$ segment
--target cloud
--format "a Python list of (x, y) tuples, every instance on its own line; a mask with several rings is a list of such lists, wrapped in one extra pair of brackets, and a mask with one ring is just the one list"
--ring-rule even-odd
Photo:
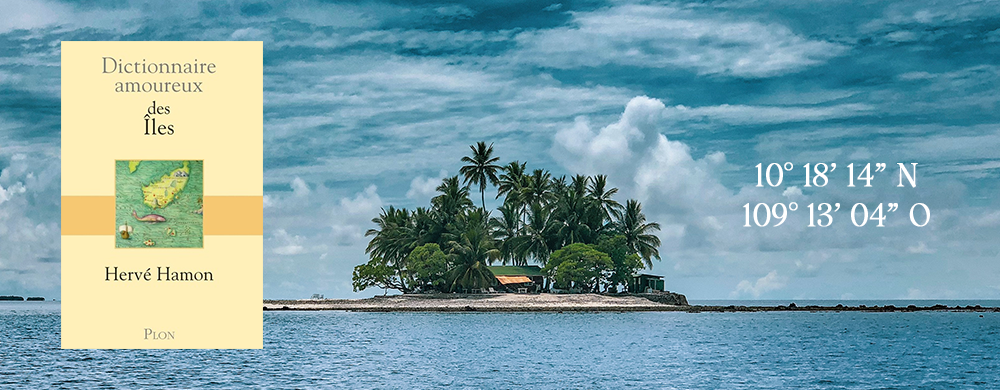
[(274, 232), (272, 239), (278, 244), (272, 247), (272, 252), (279, 255), (298, 255), (306, 252), (305, 248), (302, 244), (306, 240), (302, 237), (297, 235), (293, 236), (288, 234), (284, 229), (279, 229)]
[(443, 179), (447, 177), (447, 171), (442, 169), (437, 177), (426, 177), (422, 175), (416, 177), (411, 181), (410, 188), (406, 193), (406, 197), (418, 201), (424, 201), (434, 196), (436, 192), (436, 188), (441, 184)]
[(655, 202), (645, 203), (648, 212), (692, 215), (682, 221), (704, 226), (707, 221), (704, 217), (713, 215), (709, 210), (721, 208), (732, 203), (732, 193), (716, 178), (716, 172), (726, 168), (726, 158), (723, 152), (710, 152), (699, 158), (692, 157), (690, 146), (682, 142), (670, 140), (660, 133), (665, 106), (661, 101), (643, 96), (630, 100), (618, 121), (595, 131), (585, 118), (577, 118), (575, 124), (556, 133), (551, 153), (555, 159), (572, 172), (588, 174), (607, 174), (616, 185), (623, 186), (623, 193), (641, 200), (655, 199)]
[(748, 280), (743, 280), (737, 285), (735, 290), (731, 293), (731, 297), (735, 298), (745, 296), (751, 296), (755, 299), (768, 292), (784, 288), (787, 282), (787, 277), (779, 276), (776, 270), (772, 270), (771, 272), (752, 283)]
[(665, 115), (671, 120), (678, 121), (710, 121), (722, 124), (733, 125), (754, 125), (817, 121), (868, 115), (873, 108), (869, 105), (863, 104), (844, 104), (829, 106), (796, 107), (792, 106), (760, 106), (723, 104), (715, 106), (689, 107), (681, 105), (671, 107)]
[(332, 237), (335, 244), (343, 246), (354, 245), (365, 241), (364, 234), (371, 225), (371, 219), (377, 216), (384, 205), (377, 192), (377, 186), (371, 184), (352, 198), (342, 198), (332, 212)]
[(792, 200), (796, 200), (803, 197), (803, 192), (799, 187), (795, 186), (791, 186), (782, 191), (782, 196), (783, 196)]
[(56, 25), (62, 21), (64, 17), (72, 12), (70, 7), (57, 2), (53, 2), (26, 0), (25, 1), (7, 2), (1, 7), (4, 17), (0, 19), (0, 33), (19, 29), (28, 30)]
[(971, 223), (973, 226), (984, 227), (995, 227), (1000, 226), (1000, 210), (995, 210), (995, 211), (983, 213), (979, 215), (973, 217)]
[(702, 9), (691, 9), (668, 6), (636, 5), (624, 5), (583, 12), (572, 12), (573, 19), (569, 26), (522, 33), (516, 38), (522, 50), (518, 55), (519, 60), (536, 64), (540, 66), (564, 69), (601, 66), (609, 64), (655, 68), (671, 67), (691, 70), (701, 75), (723, 75), (747, 78), (762, 78), (797, 72), (847, 52), (847, 47), (834, 43), (811, 39), (796, 34), (786, 26), (732, 17), (722, 14), (710, 14)]
[(87, 27), (105, 29), (116, 29), (131, 32), (129, 25), (139, 15), (135, 9), (124, 9), (120, 10), (102, 9), (95, 10), (81, 9), (61, 2), (36, 0), (23, 0), (14, 2), (5, 2), (0, 5), (0, 14), (5, 15), (0, 20), (0, 34), (16, 30), (31, 30), (56, 27), (71, 29)]
[(293, 190), (294, 195), (301, 197), (308, 196), (311, 191), (308, 185), (304, 180), (299, 177), (295, 177), (291, 182), (291, 186)]
[(23, 194), (26, 190), (22, 183), (18, 182), (6, 189), (0, 184), (0, 204), (2, 204), (10, 199), (17, 194)]
[(611, 110), (627, 102), (633, 95), (625, 89), (615, 87), (566, 85), (546, 75), (529, 76), (508, 74), (508, 67), (488, 68), (469, 62), (455, 62), (443, 57), (414, 57), (375, 54), (367, 56), (351, 55), (313, 61), (294, 61), (280, 64), (273, 70), (282, 74), (283, 82), (274, 90), (266, 90), (265, 110), (270, 113), (265, 123), (265, 185), (284, 184), (298, 176), (312, 185), (332, 178), (370, 182), (372, 177), (406, 174), (406, 185), (419, 173), (448, 169), (465, 151), (461, 145), (487, 139), (508, 151), (503, 158), (538, 160), (536, 150), (548, 146), (556, 125), (579, 115)]
[[(311, 184), (302, 179), (295, 181), (300, 193), (294, 190), (278, 191), (267, 194), (268, 204), (265, 208), (265, 227), (269, 233), (264, 242), (265, 264), (265, 295), (271, 297), (292, 297), (319, 292), (341, 297), (354, 296), (350, 283), (351, 270), (354, 266), (367, 260), (364, 250), (366, 244), (365, 231), (374, 226), (369, 220), (378, 215), (383, 203), (376, 186), (370, 185), (348, 195), (320, 184)], [(307, 184), (310, 189), (307, 196), (300, 195)]]
[(907, 294), (902, 298), (905, 299), (927, 299), (928, 297), (927, 295), (920, 290), (915, 288), (911, 288), (907, 289)]
[(919, 241), (916, 245), (907, 247), (906, 250), (908, 253), (915, 254), (932, 254), (937, 251), (928, 247), (925, 242)]
[(867, 23), (861, 27), (862, 31), (886, 30), (901, 26), (924, 27), (940, 27), (960, 24), (983, 18), (995, 17), (998, 13), (997, 6), (988, 1), (940, 2), (928, 0), (893, 2), (884, 9), (882, 16)]

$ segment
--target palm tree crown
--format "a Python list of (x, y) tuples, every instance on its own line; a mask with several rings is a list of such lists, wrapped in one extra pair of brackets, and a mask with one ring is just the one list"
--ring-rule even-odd
[(478, 185), (480, 187), (483, 206), (485, 211), (485, 189), (488, 184), (497, 185), (499, 181), (496, 172), (502, 168), (494, 163), (500, 159), (497, 157), (493, 157), (493, 146), (492, 142), (488, 147), (484, 142), (479, 142), (475, 145), (469, 145), (473, 152), (471, 156), (464, 156), (461, 161), (469, 164), (460, 168), (460, 174), (464, 176), (464, 182), (468, 184)]
[(625, 237), (627, 246), (632, 252), (640, 255), (645, 262), (648, 268), (652, 268), (651, 258), (660, 259), (658, 248), (660, 244), (660, 239), (651, 232), (660, 230), (660, 225), (655, 222), (646, 223), (646, 218), (641, 209), (641, 205), (637, 200), (629, 199), (626, 204), (625, 209), (622, 213), (616, 224), (616, 231)]
[(612, 220), (619, 216), (623, 207), (620, 203), (614, 200), (613, 197), (618, 192), (618, 188), (613, 188), (607, 189), (607, 175), (595, 175), (592, 180), (589, 187), (589, 195), (597, 204), (604, 214), (605, 219)]

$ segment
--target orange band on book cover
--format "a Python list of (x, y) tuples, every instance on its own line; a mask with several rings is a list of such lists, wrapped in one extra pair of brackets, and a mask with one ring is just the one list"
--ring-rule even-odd
[[(204, 209), (209, 210), (204, 213), (204, 235), (263, 235), (263, 196), (204, 196), (203, 201)], [(61, 200), (62, 204), (62, 235), (116, 235), (115, 212), (115, 198), (111, 196), (63, 196)]]

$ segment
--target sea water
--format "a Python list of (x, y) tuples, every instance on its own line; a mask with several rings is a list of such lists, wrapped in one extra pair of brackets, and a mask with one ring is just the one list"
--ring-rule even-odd
[(882, 313), (844, 312), (688, 313), (674, 312), (592, 313), (424, 313), (264, 312), (264, 350), (59, 350), (60, 319), (58, 303), (0, 302), (0, 389), (181, 387), (274, 388), (730, 388), (1000, 388), (1000, 313), (946, 312)]

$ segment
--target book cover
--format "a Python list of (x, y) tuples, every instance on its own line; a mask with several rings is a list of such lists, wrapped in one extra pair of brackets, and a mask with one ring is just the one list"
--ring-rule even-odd
[(263, 172), (262, 85), (262, 42), (62, 42), (62, 348), (262, 348)]

